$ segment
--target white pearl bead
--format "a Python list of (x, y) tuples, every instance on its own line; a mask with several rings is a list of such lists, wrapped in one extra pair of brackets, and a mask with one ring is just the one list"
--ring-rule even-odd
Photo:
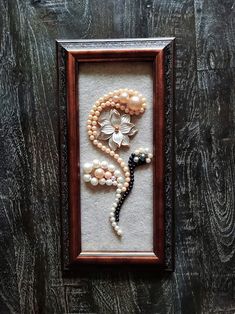
[(94, 159), (96, 160), (93, 160), (93, 166), (94, 168), (98, 168), (100, 165), (100, 163), (98, 159)]
[(114, 227), (118, 224), (115, 222), (116, 221), (112, 222), (112, 226)]
[(147, 155), (149, 153), (149, 149), (147, 148), (145, 148), (144, 151)]
[(139, 152), (142, 153), (144, 153), (144, 148), (140, 147), (142, 148), (139, 148)]
[(101, 167), (104, 169), (107, 169), (108, 167), (108, 163), (106, 161), (102, 161), (101, 163)]
[(109, 214), (110, 218), (113, 217), (114, 217), (114, 212), (110, 212), (110, 216)]
[(117, 207), (117, 203), (115, 201), (113, 204), (113, 207)]
[(153, 154), (149, 153), (148, 156), (149, 158), (153, 158)]
[(135, 150), (135, 154), (138, 155), (139, 155), (140, 151), (139, 153), (139, 150)]
[(119, 188), (115, 191), (119, 194), (121, 193), (121, 189)]
[(122, 174), (121, 173), (119, 170), (115, 170), (114, 173), (115, 176), (118, 177)]
[(121, 230), (120, 229), (120, 227), (118, 225), (114, 227), (115, 231)]
[(118, 192), (116, 195), (117, 198), (120, 198), (121, 196), (120, 192), (119, 194)]
[(111, 222), (115, 222), (115, 218), (113, 217), (111, 217), (110, 220)]
[(117, 198), (115, 198), (115, 202), (118, 202), (120, 200)]
[(115, 212), (116, 208), (112, 207), (111, 210), (111, 212)]
[(90, 182), (91, 182), (92, 185), (95, 186), (98, 184), (98, 179), (94, 177), (93, 177)]
[(99, 180), (99, 184), (101, 185), (105, 185), (106, 181), (103, 177), (102, 179)]
[(121, 183), (120, 182), (117, 186), (119, 189), (122, 188), (123, 184)]
[(118, 183), (124, 183), (124, 178), (122, 177), (118, 177), (117, 180)]
[(138, 157), (134, 157), (134, 162), (138, 162), (139, 160), (139, 158)]
[(91, 178), (91, 175), (89, 174), (85, 174), (83, 177), (84, 181), (86, 182), (90, 182)]
[(106, 184), (107, 186), (111, 186), (113, 183), (111, 179), (107, 179), (109, 180), (106, 180)]
[(90, 163), (85, 163), (83, 166), (83, 171), (88, 174), (89, 173), (92, 171), (93, 165)]
[(121, 236), (123, 235), (121, 234), (123, 234), (121, 229), (120, 228), (117, 232), (118, 235)]
[(146, 158), (146, 163), (150, 163), (151, 161), (151, 159), (150, 158)]
[(115, 181), (117, 180), (113, 181), (113, 185), (116, 186), (117, 186), (117, 181)]
[(113, 164), (109, 164), (108, 166), (108, 170), (111, 172), (114, 172), (115, 170), (115, 166)]

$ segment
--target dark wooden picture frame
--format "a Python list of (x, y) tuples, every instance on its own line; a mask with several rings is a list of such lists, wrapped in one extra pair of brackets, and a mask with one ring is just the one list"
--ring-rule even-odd
[[(173, 93), (174, 87), (173, 78), (174, 56), (174, 38), (150, 38), (146, 39), (89, 40), (57, 40), (58, 81), (58, 95), (60, 126), (60, 169), (61, 191), (61, 217), (64, 268), (78, 264), (155, 264), (162, 268), (169, 270), (173, 270), (173, 134)], [(80, 204), (79, 151), (78, 98), (77, 91), (78, 77), (77, 62), (100, 62), (107, 61), (111, 62), (120, 61), (151, 61), (154, 70), (153, 89), (154, 93), (153, 112), (154, 117), (153, 132), (154, 155), (153, 166), (154, 171), (153, 228), (153, 252), (123, 252), (123, 254), (116, 254), (112, 252), (101, 252), (93, 253), (81, 251), (81, 221)]]

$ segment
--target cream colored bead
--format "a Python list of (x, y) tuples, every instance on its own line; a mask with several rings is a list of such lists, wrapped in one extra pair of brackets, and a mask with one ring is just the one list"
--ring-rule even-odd
[(108, 172), (105, 172), (105, 177), (106, 179), (110, 179), (112, 177), (112, 173), (110, 171), (106, 171)]
[(119, 95), (119, 101), (122, 103), (127, 103), (128, 102), (129, 96), (128, 92), (124, 91)]
[(90, 137), (91, 142), (92, 141), (96, 138), (92, 135)]
[(99, 147), (97, 148), (101, 148), (102, 147), (102, 143), (99, 142), (97, 146)]
[(139, 96), (135, 95), (134, 95), (130, 97), (128, 104), (128, 108), (131, 110), (136, 111), (141, 109), (142, 103), (142, 102)]
[(130, 173), (129, 172), (125, 172), (125, 176), (128, 177), (130, 177)]
[(114, 156), (115, 159), (118, 159), (119, 157), (118, 153), (117, 155), (116, 153)]
[(96, 178), (100, 179), (103, 178), (104, 174), (104, 170), (101, 168), (97, 168), (94, 173)]

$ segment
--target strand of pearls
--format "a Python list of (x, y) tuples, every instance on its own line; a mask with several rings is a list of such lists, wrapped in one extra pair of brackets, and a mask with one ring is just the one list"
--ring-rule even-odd
[(97, 139), (98, 132), (97, 131), (98, 120), (102, 110), (105, 110), (109, 108), (114, 108), (119, 109), (131, 115), (138, 115), (145, 112), (146, 106), (146, 99), (137, 91), (129, 89), (119, 89), (109, 93), (98, 99), (93, 106), (89, 113), (87, 123), (87, 130), (89, 138), (93, 144), (105, 153), (113, 158), (119, 165), (123, 172), (124, 176), (117, 177), (117, 187), (116, 191), (115, 200), (112, 206), (110, 214), (110, 221), (112, 226), (118, 235), (122, 237), (122, 231), (115, 220), (114, 214), (119, 200), (121, 198), (121, 194), (126, 192), (128, 187), (129, 187), (130, 177), (129, 167), (128, 166), (118, 153), (116, 153)]

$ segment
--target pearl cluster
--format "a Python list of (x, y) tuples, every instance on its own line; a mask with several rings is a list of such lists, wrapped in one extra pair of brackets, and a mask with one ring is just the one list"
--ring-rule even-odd
[(116, 168), (113, 164), (109, 164), (105, 161), (100, 162), (100, 161), (96, 159), (91, 163), (85, 163), (83, 166), (83, 170), (84, 174), (83, 176), (83, 180), (90, 183), (94, 186), (97, 186), (98, 184), (102, 185), (113, 186), (111, 185), (116, 186), (121, 182), (123, 181), (123, 176), (122, 178), (121, 173), (118, 169), (117, 171)]
[[(87, 122), (87, 130), (89, 138), (95, 146), (96, 146), (108, 155), (115, 159), (123, 171), (123, 176), (109, 170), (107, 171), (103, 171), (107, 169), (100, 166), (99, 162), (95, 160), (92, 165), (88, 164), (84, 165), (84, 180), (91, 183), (94, 186), (99, 184), (104, 185), (117, 185), (115, 201), (112, 205), (110, 216), (110, 221), (112, 226), (117, 234), (117, 235), (122, 236), (122, 231), (115, 220), (114, 214), (119, 200), (121, 197), (121, 193), (125, 193), (129, 187), (130, 179), (130, 174), (128, 165), (124, 161), (117, 153), (97, 140), (98, 132), (98, 120), (102, 110), (113, 108), (119, 109), (131, 115), (138, 115), (146, 110), (146, 99), (137, 91), (125, 88), (127, 89), (122, 89), (116, 90), (105, 95), (97, 100), (90, 111)], [(116, 177), (111, 183), (108, 172)], [(94, 173), (95, 177), (91, 177), (91, 172), (95, 169)]]

